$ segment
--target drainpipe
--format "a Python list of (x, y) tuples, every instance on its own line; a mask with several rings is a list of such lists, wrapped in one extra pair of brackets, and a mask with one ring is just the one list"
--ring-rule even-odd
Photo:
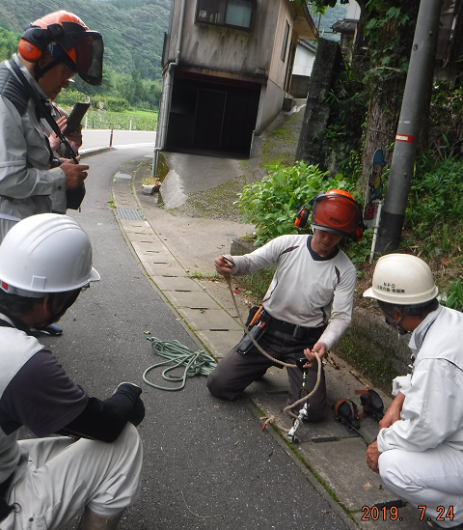
[(171, 105), (173, 82), (173, 71), (176, 66), (178, 66), (181, 55), (181, 45), (183, 34), (183, 30), (186, 4), (186, 0), (182, 0), (176, 52), (175, 61), (169, 64), (160, 98), (159, 111), (163, 110), (160, 121), (158, 123), (155, 145), (153, 156), (153, 163), (152, 176), (154, 177), (157, 173), (158, 160), (160, 151), (165, 149), (167, 130)]

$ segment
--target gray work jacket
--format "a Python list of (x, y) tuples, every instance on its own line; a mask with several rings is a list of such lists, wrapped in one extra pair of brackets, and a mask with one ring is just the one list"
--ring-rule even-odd
[[(63, 170), (59, 168), (51, 169), (52, 156), (43, 124), (38, 118), (34, 103), (19, 83), (8, 62), (0, 63), (0, 214), (7, 214), (21, 219), (35, 214), (51, 212), (51, 204), (50, 195), (60, 190), (64, 195), (66, 187), (66, 176)], [(13, 59), (19, 66), (29, 82), (40, 98), (47, 99), (45, 94), (18, 58), (14, 55)]]

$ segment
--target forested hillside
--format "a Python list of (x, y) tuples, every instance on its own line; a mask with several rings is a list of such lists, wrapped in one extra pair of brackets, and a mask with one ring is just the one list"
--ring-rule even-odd
[(314, 8), (310, 9), (312, 17), (319, 32), (319, 35), (326, 39), (331, 40), (340, 41), (341, 35), (333, 32), (332, 27), (337, 21), (345, 18), (347, 6), (339, 3), (333, 8), (328, 7), (323, 15), (315, 14)]
[(0, 0), (0, 60), (6, 59), (16, 50), (16, 46), (23, 29), (33, 21), (48, 13), (62, 9), (70, 11), (81, 17), (89, 27), (102, 33), (105, 45), (104, 64), (104, 79), (102, 88), (88, 86), (76, 77), (75, 89), (89, 96), (108, 96), (108, 106), (120, 107), (135, 106), (153, 109), (157, 107), (161, 82), (161, 58), (164, 34), (168, 29), (171, 0), (118, 0), (106, 1), (82, 0)]
[(32, 21), (50, 12), (63, 9), (73, 12), (82, 18), (89, 27), (102, 33), (105, 45), (105, 65), (116, 72), (131, 75), (133, 70), (139, 70), (142, 79), (156, 80), (161, 78), (160, 56), (162, 52), (164, 32), (168, 29), (170, 6), (170, 0), (116, 0), (108, 2), (100, 2), (89, 0), (2, 0), (0, 4), (0, 28), (20, 32)]

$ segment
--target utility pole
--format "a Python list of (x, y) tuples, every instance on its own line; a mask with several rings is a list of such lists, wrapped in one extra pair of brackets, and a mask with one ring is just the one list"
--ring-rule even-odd
[(416, 142), (421, 129), (422, 117), (426, 111), (425, 104), (426, 85), (431, 77), (434, 66), (434, 57), (440, 21), (442, 0), (421, 0), (405, 89), (396, 137), (386, 197), (379, 229), (376, 252), (380, 255), (392, 253), (397, 249), (400, 243), (406, 208), (413, 175), (416, 155)]

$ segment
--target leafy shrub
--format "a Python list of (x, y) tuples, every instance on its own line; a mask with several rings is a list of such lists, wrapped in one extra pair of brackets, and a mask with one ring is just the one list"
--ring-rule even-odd
[(463, 163), (459, 161), (453, 156), (448, 157), (443, 161), (436, 161), (431, 159), (431, 155), (423, 158), (422, 166), (418, 168), (416, 177), (412, 183), (406, 215), (407, 226), (416, 230), (426, 232), (433, 231), (437, 224), (460, 222), (463, 209)]
[(442, 301), (445, 306), (455, 310), (460, 311), (463, 309), (463, 284), (461, 279), (458, 279), (451, 284), (449, 289), (443, 292)]
[(463, 162), (457, 160), (456, 155), (446, 156), (442, 162), (438, 160), (435, 153), (427, 153), (421, 157), (418, 163), (408, 199), (404, 228), (405, 240), (401, 246), (408, 246), (415, 253), (417, 248), (422, 255), (427, 257), (460, 256), (463, 243)]
[(10, 59), (13, 53), (17, 51), (18, 42), (21, 36), (20, 32), (13, 31), (9, 31), (1, 27), (0, 28), (0, 61), (2, 61)]
[(433, 146), (434, 154), (441, 158), (453, 153), (457, 155), (461, 155), (461, 143), (463, 139), (463, 87), (459, 86), (450, 81), (436, 80), (433, 85), (431, 101), (429, 113), (429, 145)]
[(306, 203), (321, 191), (326, 191), (333, 188), (342, 189), (347, 187), (342, 175), (338, 175), (334, 178), (329, 178), (329, 172), (321, 172), (317, 166), (308, 165), (299, 161), (294, 167), (271, 166), (268, 175), (260, 181), (245, 186), (239, 197), (238, 203), (242, 217), (242, 221), (256, 224), (256, 245), (261, 245), (280, 235), (297, 233), (298, 229), (294, 225), (297, 207)]
[(374, 231), (371, 228), (364, 231), (363, 234), (362, 240), (358, 242), (354, 242), (347, 238), (344, 238), (339, 245), (341, 249), (349, 258), (356, 267), (358, 276), (361, 276), (361, 265), (370, 257), (373, 235)]

